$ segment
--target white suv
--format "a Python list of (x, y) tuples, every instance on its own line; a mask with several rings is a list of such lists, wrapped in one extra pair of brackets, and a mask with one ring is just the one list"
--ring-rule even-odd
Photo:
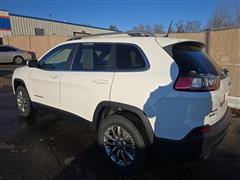
[(229, 123), (227, 116), (227, 104), (225, 99), (228, 93), (230, 82), (227, 73), (222, 69), (202, 51), (204, 44), (197, 41), (177, 39), (165, 37), (156, 37), (143, 33), (132, 32), (101, 35), (70, 40), (60, 44), (50, 50), (37, 61), (32, 60), (28, 62), (28, 66), (22, 67), (15, 70), (12, 80), (13, 90), (16, 96), (19, 111), (21, 116), (27, 119), (31, 118), (37, 108), (45, 107), (84, 119), (89, 122), (98, 134), (98, 142), (105, 156), (121, 172), (133, 172), (140, 169), (143, 165), (148, 153), (153, 149), (158, 149), (158, 153), (168, 158), (181, 159), (205, 158), (223, 138), (227, 131)]

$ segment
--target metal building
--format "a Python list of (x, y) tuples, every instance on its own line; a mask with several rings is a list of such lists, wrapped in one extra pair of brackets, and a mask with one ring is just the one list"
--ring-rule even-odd
[(26, 16), (20, 15), (9, 13), (10, 12), (4, 10), (0, 10), (0, 37), (3, 36), (15, 36), (34, 35), (39, 36), (37, 35), (46, 36), (72, 36), (78, 34), (93, 34), (111, 32), (109, 29), (91, 26), (73, 23), (58, 21), (50, 19), (48, 19)]

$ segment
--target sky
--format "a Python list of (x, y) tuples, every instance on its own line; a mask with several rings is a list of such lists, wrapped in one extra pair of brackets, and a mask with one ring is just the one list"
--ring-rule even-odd
[(201, 21), (204, 26), (212, 14), (214, 9), (220, 4), (223, 4), (230, 7), (239, 0), (0, 0), (0, 9), (8, 10), (11, 13), (22, 15), (45, 18), (56, 20), (89, 25), (106, 28), (109, 28), (109, 24), (115, 24), (119, 30), (124, 31), (131, 30), (135, 26), (141, 24), (146, 24), (150, 25), (155, 24), (162, 24), (166, 32), (171, 20), (175, 22), (181, 19), (186, 20), (196, 20)]

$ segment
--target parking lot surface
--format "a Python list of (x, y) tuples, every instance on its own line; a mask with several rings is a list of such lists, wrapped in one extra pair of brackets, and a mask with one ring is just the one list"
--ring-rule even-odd
[(114, 171), (103, 158), (96, 143), (96, 139), (94, 133), (90, 131), (87, 124), (81, 122), (77, 123), (67, 118), (61, 118), (46, 112), (40, 112), (36, 114), (36, 118), (29, 122), (25, 122), (19, 118), (14, 97), (11, 90), (11, 80), (12, 72), (17, 66), (9, 64), (3, 65), (0, 65), (0, 180), (18, 180), (22, 179), (26, 180), (65, 179), (84, 179), (88, 180), (99, 179), (123, 180), (124, 179), (130, 180), (134, 179), (151, 180), (163, 179), (164, 180), (185, 179), (208, 180), (213, 179), (240, 180), (240, 117), (237, 111), (229, 117), (231, 120), (231, 124), (229, 132), (223, 141), (208, 159), (196, 162), (186, 163), (163, 162), (153, 158), (147, 162), (144, 170), (138, 174), (131, 176), (121, 175)]

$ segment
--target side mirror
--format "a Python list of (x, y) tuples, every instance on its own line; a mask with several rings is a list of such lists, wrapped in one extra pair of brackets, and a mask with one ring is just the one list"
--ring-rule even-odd
[(27, 62), (27, 66), (28, 66), (32, 68), (37, 68), (38, 66), (38, 61), (36, 60), (30, 60), (28, 61)]

